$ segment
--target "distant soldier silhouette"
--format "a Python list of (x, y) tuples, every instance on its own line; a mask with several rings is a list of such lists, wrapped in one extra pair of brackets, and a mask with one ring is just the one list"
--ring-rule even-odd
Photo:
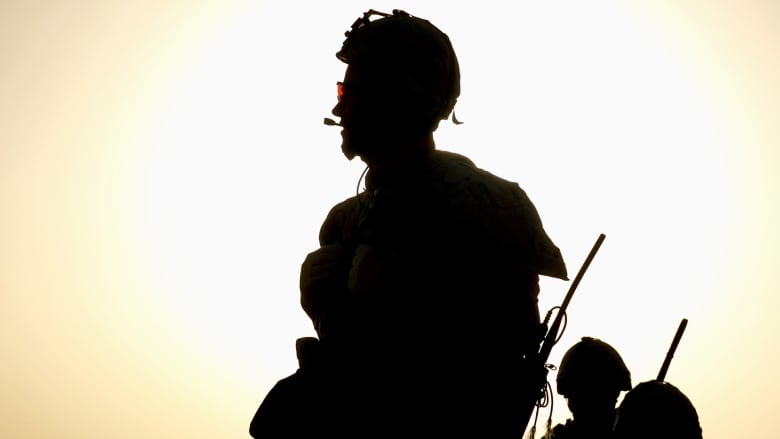
[(618, 409), (618, 418), (615, 428), (615, 439), (654, 439), (658, 438), (673, 439), (702, 439), (702, 429), (700, 425), (697, 411), (688, 397), (678, 388), (667, 382), (653, 380), (640, 383), (626, 394)]
[(567, 420), (565, 424), (558, 424), (553, 428), (552, 437), (556, 439), (588, 439), (611, 438), (616, 416), (617, 400), (621, 392), (632, 389), (630, 372), (619, 354), (611, 345), (598, 339), (584, 336), (580, 341), (571, 347), (563, 356), (556, 380), (557, 392), (565, 397), (573, 418)]
[(398, 10), (386, 15), (370, 10), (354, 22), (336, 56), (347, 65), (344, 79), (337, 84), (338, 102), (332, 112), (340, 121), (326, 119), (326, 124), (341, 126), (342, 151), (349, 160), (358, 157), (367, 165), (364, 190), (332, 207), (320, 229), (320, 247), (305, 257), (300, 276), (301, 305), (316, 328), (317, 337), (298, 340), (300, 369), (280, 382), (266, 396), (249, 428), (254, 438), (301, 437), (311, 433), (347, 437), (520, 437), (524, 430), (516, 415), (522, 396), (539, 389), (530, 385), (526, 355), (537, 350), (543, 333), (537, 304), (539, 274), (567, 280), (567, 271), (560, 252), (547, 235), (534, 205), (518, 185), (479, 168), (465, 156), (436, 149), (433, 134), (441, 120), (448, 120), (460, 92), (460, 68), (449, 38), (430, 22)]

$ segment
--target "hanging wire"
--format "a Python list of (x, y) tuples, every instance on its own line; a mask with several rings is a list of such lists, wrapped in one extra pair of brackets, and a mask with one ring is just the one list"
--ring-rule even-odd
[[(559, 331), (555, 340), (554, 344), (557, 344), (560, 340), (566, 328), (568, 320), (567, 313), (563, 312), (561, 320), (562, 321), (562, 325)], [(560, 307), (556, 307), (559, 308), (560, 310)]]
[[(364, 170), (362, 172), (357, 182), (356, 187), (356, 197), (358, 201), (358, 202), (362, 208), (366, 209), (369, 207), (368, 206), (364, 204), (360, 197), (361, 191), (361, 183), (365, 177), (370, 167), (366, 166)], [(363, 189), (365, 190), (365, 186)]]
[[(552, 387), (549, 381), (546, 381), (542, 390), (542, 394), (536, 404), (533, 424), (529, 432), (529, 439), (535, 439), (536, 429), (540, 409), (549, 406), (549, 413), (546, 425), (546, 431), (544, 437), (548, 439), (551, 435), (552, 425), (552, 418), (554, 406)], [(561, 324), (553, 342), (553, 346), (559, 342), (567, 326), (567, 315), (564, 311), (561, 315)], [(561, 312), (561, 306), (555, 306), (548, 311), (543, 321), (543, 326), (547, 328), (553, 312)], [(556, 370), (556, 366), (550, 363), (545, 363), (544, 367), (549, 370)]]
[[(549, 406), (550, 406), (548, 418), (546, 424), (545, 439), (549, 439), (552, 434), (552, 418), (554, 406), (554, 399), (552, 395), (552, 388), (550, 382), (548, 381), (545, 388), (545, 392), (549, 394), (548, 398), (549, 400)], [(547, 369), (555, 370), (555, 366), (551, 364), (546, 365)]]
[[(560, 340), (562, 336), (565, 331), (567, 324), (567, 315), (564, 311), (561, 317), (561, 325), (559, 330), (553, 343), (554, 346)], [(555, 306), (550, 309), (547, 313), (543, 321), (543, 326), (547, 327), (553, 312), (556, 311), (560, 312), (561, 306)]]
[[(554, 400), (552, 394), (552, 387), (550, 382), (546, 381), (543, 387), (541, 396), (537, 402), (534, 414), (534, 420), (531, 428), (529, 432), (528, 439), (534, 439), (537, 429), (538, 418), (540, 409), (548, 406), (550, 407), (548, 417), (545, 425), (546, 429), (544, 437), (549, 438), (552, 428), (552, 417), (554, 404)], [(545, 368), (552, 370), (557, 369), (553, 364), (545, 364)]]

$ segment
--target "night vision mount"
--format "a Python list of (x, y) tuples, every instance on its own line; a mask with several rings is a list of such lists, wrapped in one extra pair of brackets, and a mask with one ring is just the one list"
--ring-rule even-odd
[(348, 40), (352, 36), (353, 32), (371, 23), (371, 16), (379, 16), (383, 18), (386, 18), (394, 16), (401, 16), (409, 18), (412, 16), (408, 13), (399, 9), (394, 9), (391, 14), (385, 13), (371, 9), (364, 13), (362, 17), (357, 18), (355, 22), (351, 26), (350, 30), (345, 32), (345, 36)]

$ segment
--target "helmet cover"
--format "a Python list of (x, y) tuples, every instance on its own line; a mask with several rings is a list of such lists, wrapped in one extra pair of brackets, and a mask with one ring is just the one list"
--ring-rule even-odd
[(616, 390), (631, 390), (630, 372), (618, 352), (610, 345), (596, 338), (584, 337), (580, 341), (570, 348), (563, 356), (556, 378), (557, 392), (562, 395), (567, 396), (581, 388), (610, 387)]

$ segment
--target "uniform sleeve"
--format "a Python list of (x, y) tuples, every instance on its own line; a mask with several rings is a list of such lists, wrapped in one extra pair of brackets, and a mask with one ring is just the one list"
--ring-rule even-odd
[(516, 183), (511, 183), (506, 189), (505, 196), (507, 203), (496, 202), (496, 222), (497, 226), (495, 230), (504, 235), (493, 237), (498, 240), (505, 239), (507, 243), (514, 247), (506, 250), (511, 254), (519, 253), (522, 259), (526, 260), (531, 270), (540, 275), (552, 277), (568, 281), (566, 266), (560, 250), (549, 237), (544, 229), (538, 211), (526, 194)]
[[(531, 272), (535, 274), (567, 280), (567, 269), (560, 251), (544, 230), (541, 219), (535, 207), (524, 191), (515, 183), (503, 180), (484, 172), (464, 181), (452, 191), (458, 195), (452, 197), (451, 217), (460, 219), (456, 233), (462, 236), (472, 236), (477, 240), (482, 240), (486, 248), (504, 263), (523, 271)], [(480, 243), (476, 242), (472, 244), (479, 248)]]

